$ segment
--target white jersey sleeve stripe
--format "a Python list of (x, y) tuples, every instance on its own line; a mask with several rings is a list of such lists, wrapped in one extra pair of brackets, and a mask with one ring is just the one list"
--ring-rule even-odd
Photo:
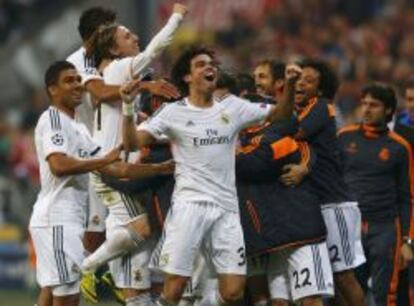
[(61, 130), (61, 127), (60, 116), (57, 110), (52, 108), (49, 109), (49, 114), (51, 126), (52, 130)]

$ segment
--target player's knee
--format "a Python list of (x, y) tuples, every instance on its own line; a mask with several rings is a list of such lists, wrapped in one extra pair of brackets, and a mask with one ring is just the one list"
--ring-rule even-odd
[(321, 297), (319, 296), (310, 296), (302, 299), (300, 305), (305, 306), (323, 306), (323, 302)]
[(177, 276), (173, 276), (169, 275), (166, 279), (164, 286), (162, 295), (165, 299), (166, 300), (170, 302), (177, 303), (179, 302), (187, 284), (188, 279), (183, 277)]
[(152, 233), (150, 225), (149, 226), (148, 222), (145, 222), (141, 228), (141, 229), (140, 233), (143, 238), (146, 239), (150, 238), (150, 237)]
[(137, 233), (144, 239), (146, 239), (150, 238), (152, 231), (151, 233), (151, 228), (147, 219), (148, 218), (143, 217), (143, 218), (138, 219), (133, 222), (128, 224), (128, 228), (132, 229)]
[(287, 306), (289, 305), (288, 301), (281, 299), (274, 299), (273, 301), (272, 299), (271, 305), (274, 306)]
[(80, 290), (80, 281), (75, 281), (75, 282), (59, 285), (52, 287), (52, 292), (53, 296), (57, 296), (61, 297), (66, 296), (70, 296), (74, 295), (79, 294)]
[(360, 284), (356, 278), (353, 270), (348, 270), (341, 272), (335, 273), (334, 276), (335, 285), (338, 289), (343, 297), (348, 303), (352, 302), (353, 305), (365, 305), (365, 295), (363, 290)]
[(353, 270), (348, 270), (346, 271), (345, 271), (334, 273), (334, 280), (335, 284), (341, 291), (348, 290), (353, 290), (357, 287), (359, 287), (359, 284), (354, 274)]
[(243, 287), (237, 286), (233, 286), (235, 287), (230, 287), (220, 290), (220, 294), (221, 298), (225, 304), (230, 304), (230, 305), (234, 304), (239, 301), (242, 300), (244, 292), (244, 291)]

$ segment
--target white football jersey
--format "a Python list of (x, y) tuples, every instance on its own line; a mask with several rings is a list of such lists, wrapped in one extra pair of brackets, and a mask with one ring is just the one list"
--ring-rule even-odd
[[(122, 85), (138, 77), (159, 54), (163, 50), (171, 43), (174, 34), (178, 28), (183, 17), (181, 14), (173, 14), (167, 23), (151, 41), (145, 50), (134, 57), (128, 57), (111, 62), (103, 71), (103, 78), (106, 84), (113, 85)], [(100, 146), (102, 146), (103, 152), (107, 152), (122, 143), (122, 124), (121, 101), (117, 102), (101, 104), (101, 125), (99, 130), (95, 121), (93, 134), (94, 138)]]
[(40, 169), (41, 188), (34, 206), (30, 224), (31, 227), (36, 227), (60, 225), (71, 223), (81, 224), (85, 224), (87, 199), (88, 193), (88, 182), (89, 178), (88, 174), (74, 175), (69, 175), (58, 177), (51, 172), (47, 159), (51, 154), (58, 153), (62, 153), (70, 157), (78, 159), (89, 159), (100, 154), (100, 148), (92, 139), (86, 127), (82, 124), (78, 123), (63, 112), (52, 106), (50, 106), (40, 117), (35, 130), (35, 143)]
[[(67, 60), (75, 66), (82, 79), (82, 85), (84, 85), (91, 80), (102, 79), (97, 70), (94, 66), (93, 60), (89, 59), (85, 56), (86, 51), (84, 47), (80, 47), (80, 48), (69, 56)], [(94, 115), (94, 108), (92, 103), (91, 96), (86, 90), (82, 97), (82, 104), (77, 107), (75, 111), (75, 119), (79, 122), (85, 124), (91, 134), (93, 129)]]
[(243, 129), (264, 120), (269, 113), (270, 105), (250, 103), (231, 94), (219, 103), (216, 100), (210, 108), (198, 108), (189, 103), (187, 98), (170, 104), (165, 104), (144, 124), (138, 129), (146, 130), (155, 137), (165, 134), (171, 140), (173, 157), (176, 163), (175, 177), (176, 182), (173, 196), (173, 200), (186, 201), (206, 201), (213, 202), (228, 210), (238, 211), (237, 195), (235, 185), (235, 153), (238, 133)]

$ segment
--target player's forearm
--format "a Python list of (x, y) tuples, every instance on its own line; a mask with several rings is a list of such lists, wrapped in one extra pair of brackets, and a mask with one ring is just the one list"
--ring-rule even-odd
[(120, 100), (120, 96), (119, 91), (120, 86), (112, 85), (107, 85), (101, 80), (90, 80), (86, 85), (87, 90), (89, 91), (94, 98), (93, 100), (97, 102), (104, 103), (118, 102)]
[(125, 116), (124, 114), (123, 118), (122, 133), (123, 145), (125, 150), (130, 151), (134, 151), (140, 148), (137, 134), (136, 127), (133, 117), (134, 116)]
[(60, 156), (56, 158), (52, 155), (49, 159), (50, 168), (53, 174), (58, 177), (68, 175), (84, 174), (85, 173), (97, 170), (108, 165), (109, 163), (105, 158), (101, 158), (88, 160), (79, 160), (71, 157), (65, 156)]
[(290, 118), (292, 116), (294, 107), (294, 98), (295, 86), (295, 82), (291, 81), (286, 81), (286, 84), (284, 90), (282, 100), (278, 101), (277, 105), (273, 107), (267, 119), (267, 121), (273, 122), (277, 121), (286, 120)]
[(173, 13), (166, 24), (157, 34), (151, 41), (144, 52), (144, 53), (148, 53), (149, 56), (156, 56), (165, 48), (171, 43), (175, 33), (177, 30), (183, 19), (182, 15), (177, 13)]
[(119, 178), (125, 178), (134, 179), (151, 177), (159, 175), (170, 174), (171, 167), (166, 164), (162, 163), (158, 164), (130, 164), (122, 162), (117, 162), (103, 168), (98, 171), (101, 173), (109, 176), (113, 176)]
[(133, 76), (137, 76), (140, 72), (148, 66), (152, 60), (156, 57), (172, 42), (174, 35), (178, 28), (183, 18), (182, 14), (174, 13), (169, 19), (167, 23), (157, 34), (151, 41), (148, 45), (144, 51), (135, 57), (132, 63), (132, 68)]

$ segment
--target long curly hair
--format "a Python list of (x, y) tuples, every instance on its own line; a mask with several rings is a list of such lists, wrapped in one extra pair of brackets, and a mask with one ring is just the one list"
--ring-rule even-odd
[(114, 59), (118, 57), (111, 52), (112, 48), (116, 47), (116, 32), (118, 28), (118, 24), (112, 23), (114, 24), (104, 25), (100, 26), (90, 38), (86, 43), (86, 57), (92, 60), (97, 69), (104, 59)]
[(316, 59), (305, 59), (298, 64), (303, 68), (309, 67), (319, 72), (319, 88), (318, 88), (321, 97), (326, 99), (333, 100), (339, 87), (339, 83), (337, 75), (329, 64), (323, 61)]

